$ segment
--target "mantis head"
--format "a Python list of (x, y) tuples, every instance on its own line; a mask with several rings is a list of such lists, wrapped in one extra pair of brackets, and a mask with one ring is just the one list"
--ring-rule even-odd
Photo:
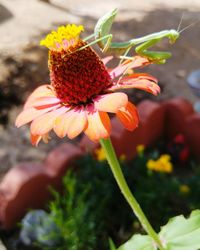
[(169, 40), (171, 44), (174, 44), (178, 38), (179, 38), (180, 34), (179, 32), (173, 29), (171, 30), (170, 31)]

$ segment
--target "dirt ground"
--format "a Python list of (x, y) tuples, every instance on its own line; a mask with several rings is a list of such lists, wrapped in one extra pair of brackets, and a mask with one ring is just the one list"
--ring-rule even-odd
[[(48, 145), (41, 143), (39, 148), (33, 148), (30, 143), (29, 138), (29, 132), (27, 127), (16, 129), (14, 125), (15, 118), (20, 111), (23, 103), (26, 98), (31, 91), (38, 86), (43, 83), (49, 82), (47, 63), (47, 51), (39, 46), (39, 41), (50, 29), (55, 28), (61, 24), (71, 23), (84, 24), (86, 31), (86, 35), (91, 34), (97, 19), (107, 11), (114, 7), (119, 7), (119, 15), (113, 27), (114, 40), (119, 41), (124, 41), (131, 38), (140, 36), (166, 29), (176, 29), (183, 14), (182, 28), (200, 19), (200, 1), (166, 1), (168, 2), (152, 0), (146, 1), (115, 0), (117, 1), (105, 0), (100, 1), (94, 0), (56, 0), (49, 3), (38, 0), (0, 0), (0, 32), (1, 36), (0, 49), (0, 143), (0, 174), (3, 175), (10, 168), (22, 161), (41, 161), (45, 156), (47, 152), (63, 141), (55, 139), (51, 141)], [(200, 68), (200, 23), (198, 23), (181, 34), (181, 36), (173, 46), (170, 46), (167, 39), (156, 47), (156, 49), (163, 50), (168, 50), (173, 53), (173, 57), (164, 65), (152, 65), (147, 71), (158, 78), (162, 88), (162, 94), (154, 99), (158, 101), (177, 96), (182, 96), (194, 103), (199, 100), (187, 85), (187, 77), (192, 71)], [(150, 95), (131, 91), (131, 98), (137, 102), (144, 98), (150, 98)]]

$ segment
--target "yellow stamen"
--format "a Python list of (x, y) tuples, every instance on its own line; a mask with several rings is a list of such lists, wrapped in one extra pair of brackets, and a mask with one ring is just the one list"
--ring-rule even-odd
[(45, 46), (50, 49), (64, 49), (69, 46), (72, 45), (71, 42), (74, 42), (78, 40), (81, 32), (84, 31), (84, 27), (82, 25), (78, 26), (77, 26), (74, 24), (69, 25), (69, 24), (65, 26), (60, 26), (57, 31), (53, 31), (49, 34), (47, 35), (45, 39), (41, 40), (40, 43), (41, 46)]

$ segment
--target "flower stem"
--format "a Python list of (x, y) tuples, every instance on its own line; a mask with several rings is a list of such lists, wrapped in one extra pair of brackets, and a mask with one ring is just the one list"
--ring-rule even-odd
[(107, 160), (111, 168), (113, 174), (122, 193), (129, 204), (133, 210), (135, 214), (145, 230), (148, 234), (154, 241), (159, 248), (160, 250), (164, 250), (164, 248), (157, 234), (152, 227), (141, 208), (137, 201), (131, 192), (128, 186), (123, 174), (119, 163), (117, 158), (113, 147), (110, 138), (108, 139), (102, 139), (101, 138), (100, 143), (106, 154)]

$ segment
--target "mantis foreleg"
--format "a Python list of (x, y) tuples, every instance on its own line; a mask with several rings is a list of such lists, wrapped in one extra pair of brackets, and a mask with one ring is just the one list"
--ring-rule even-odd
[[(112, 39), (113, 35), (112, 37), (112, 34), (109, 34), (103, 37), (101, 37), (87, 44), (79, 49), (78, 49), (79, 51), (84, 49), (90, 46), (100, 42), (103, 40), (107, 39), (107, 40), (103, 48), (102, 49), (103, 52), (105, 52), (109, 49)], [(89, 39), (88, 37), (85, 41)]]
[(167, 59), (171, 57), (171, 53), (170, 52), (156, 51), (148, 51), (147, 49), (153, 46), (158, 43), (161, 39), (159, 37), (158, 39), (154, 39), (143, 43), (135, 48), (135, 51), (138, 55), (146, 57), (150, 60), (154, 62), (154, 63), (161, 64), (165, 63)]

